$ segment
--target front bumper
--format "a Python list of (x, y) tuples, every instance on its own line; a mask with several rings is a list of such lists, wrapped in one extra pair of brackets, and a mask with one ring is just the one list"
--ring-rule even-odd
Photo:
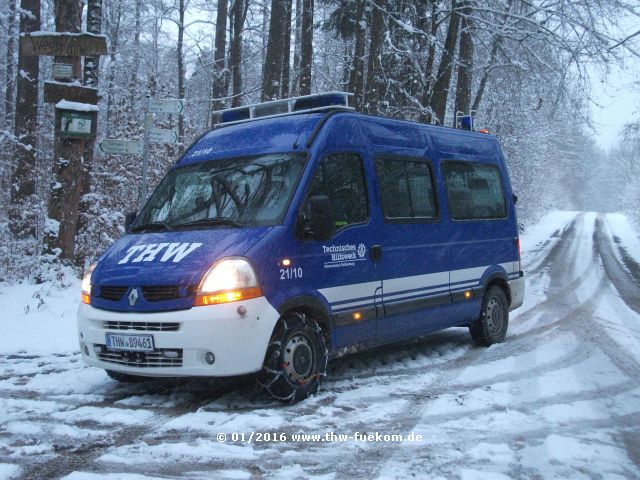
[[(240, 375), (255, 372), (261, 369), (268, 344), (279, 314), (263, 296), (255, 299), (218, 305), (194, 307), (188, 310), (147, 313), (128, 313), (108, 311), (81, 304), (78, 311), (78, 332), (81, 352), (85, 363), (104, 369), (140, 376), (159, 377), (205, 376), (210, 377)], [(149, 334), (153, 336), (154, 352), (140, 355), (109, 351), (105, 348), (106, 333), (127, 334)], [(213, 352), (216, 361), (210, 366), (205, 360), (206, 352)], [(237, 308), (242, 305), (247, 309), (244, 316), (239, 315)]]

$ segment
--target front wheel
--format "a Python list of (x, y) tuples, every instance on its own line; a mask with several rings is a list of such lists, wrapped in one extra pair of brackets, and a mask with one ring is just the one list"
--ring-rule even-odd
[(470, 333), (474, 341), (478, 345), (487, 346), (501, 342), (505, 339), (508, 326), (508, 319), (509, 311), (508, 302), (505, 293), (500, 287), (493, 286), (486, 291), (483, 299), (481, 311), (479, 318), (469, 327)]
[(317, 392), (322, 379), (326, 374), (328, 353), (322, 331), (316, 321), (302, 313), (294, 313), (281, 318), (277, 324), (266, 352), (265, 360), (259, 381), (265, 390), (273, 397), (284, 402), (293, 403), (300, 401)]

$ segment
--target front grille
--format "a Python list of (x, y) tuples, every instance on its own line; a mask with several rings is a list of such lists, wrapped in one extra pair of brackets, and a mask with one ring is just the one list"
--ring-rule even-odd
[[(140, 287), (144, 299), (149, 302), (158, 302), (193, 297), (197, 290), (197, 285), (182, 287), (178, 285), (171, 285), (169, 286), (146, 286)], [(111, 301), (120, 301), (129, 289), (129, 286), (101, 286), (96, 288), (95, 296)]]
[(126, 330), (149, 331), (176, 331), (180, 329), (180, 324), (176, 322), (142, 322), (120, 321), (103, 321), (101, 326), (105, 329), (112, 330)]
[[(183, 349), (162, 349), (151, 352), (126, 352), (110, 351), (103, 345), (94, 345), (102, 350), (96, 354), (101, 361), (115, 364), (140, 368), (177, 367), (182, 367), (183, 361), (182, 357), (183, 353)], [(177, 357), (173, 358), (169, 358), (165, 356), (165, 352), (171, 352)]]
[(155, 302), (167, 300), (172, 300), (176, 299), (181, 298), (179, 286), (145, 286), (141, 287), (143, 295), (146, 300), (150, 302)]
[(127, 286), (100, 286), (96, 296), (112, 301), (119, 301), (124, 295), (127, 292), (128, 288)]

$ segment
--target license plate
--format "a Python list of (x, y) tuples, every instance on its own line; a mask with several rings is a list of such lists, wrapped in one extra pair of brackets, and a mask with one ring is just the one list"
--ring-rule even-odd
[(132, 335), (122, 334), (106, 333), (106, 346), (108, 350), (128, 351), (151, 352), (154, 350), (153, 335)]

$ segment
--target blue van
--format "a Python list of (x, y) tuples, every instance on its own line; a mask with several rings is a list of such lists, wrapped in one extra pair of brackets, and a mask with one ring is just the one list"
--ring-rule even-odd
[(84, 277), (78, 319), (79, 340), (84, 362), (106, 370), (109, 376), (120, 381), (137, 381), (151, 377), (224, 377), (255, 373), (268, 393), (283, 401), (296, 402), (316, 392), (326, 372), (327, 360), (351, 351), (409, 339), (452, 326), (467, 326), (476, 344), (488, 345), (505, 340), (509, 311), (523, 304), (524, 287), (515, 206), (505, 162), (497, 138), (488, 134), (357, 114), (349, 105), (350, 93), (330, 92), (223, 111), (220, 125), (197, 140), (172, 167), (139, 212), (128, 219), (127, 234), (110, 247)]

